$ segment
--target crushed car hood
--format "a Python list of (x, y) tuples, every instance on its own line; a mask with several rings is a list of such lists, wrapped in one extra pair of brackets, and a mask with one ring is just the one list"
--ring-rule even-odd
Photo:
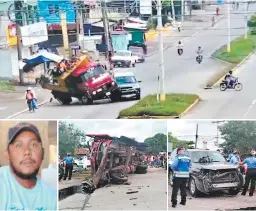
[(211, 164), (207, 163), (209, 164), (201, 164), (201, 167), (204, 169), (214, 170), (227, 169), (237, 169), (237, 166), (233, 165), (234, 164), (224, 163), (209, 163)]

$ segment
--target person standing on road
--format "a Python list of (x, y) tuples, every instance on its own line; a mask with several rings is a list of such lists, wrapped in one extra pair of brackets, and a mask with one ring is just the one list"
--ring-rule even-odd
[(65, 171), (64, 180), (66, 180), (67, 176), (69, 176), (69, 180), (71, 180), (72, 176), (73, 166), (73, 160), (74, 160), (70, 153), (67, 153), (67, 155), (64, 159), (63, 161), (65, 162)]
[(179, 147), (177, 150), (177, 155), (172, 165), (171, 164), (171, 168), (173, 171), (173, 180), (172, 201), (172, 206), (174, 209), (177, 205), (177, 197), (178, 191), (180, 188), (181, 200), (180, 204), (185, 205), (186, 205), (186, 195), (187, 197), (186, 190), (186, 184), (189, 177), (189, 169), (191, 166), (191, 159), (187, 156), (184, 153), (184, 149), (183, 147)]
[(251, 155), (242, 162), (239, 162), (239, 164), (246, 164), (247, 166), (247, 171), (246, 175), (244, 188), (241, 195), (246, 195), (250, 182), (251, 182), (251, 185), (249, 195), (250, 197), (253, 196), (255, 190), (256, 176), (256, 159), (255, 154), (256, 154), (254, 149), (253, 148), (250, 152)]

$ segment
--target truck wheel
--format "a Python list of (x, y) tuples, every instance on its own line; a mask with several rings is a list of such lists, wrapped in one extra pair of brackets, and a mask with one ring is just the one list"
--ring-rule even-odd
[(70, 96), (70, 98), (56, 97), (57, 100), (64, 105), (68, 105), (72, 102), (72, 98)]
[(93, 99), (86, 97), (88, 96), (83, 96), (82, 98), (81, 96), (81, 100), (80, 98), (81, 103), (85, 105), (89, 105), (93, 104)]
[(121, 95), (119, 91), (115, 91), (111, 93), (110, 98), (112, 102), (117, 102), (121, 100)]

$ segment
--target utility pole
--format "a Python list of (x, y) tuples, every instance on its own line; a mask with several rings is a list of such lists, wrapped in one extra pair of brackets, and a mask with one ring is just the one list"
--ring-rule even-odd
[(162, 27), (163, 29), (162, 22), (162, 7), (161, 0), (157, 0), (157, 13), (158, 19), (157, 17), (158, 23), (158, 34), (159, 42), (160, 60), (160, 64), (162, 75), (161, 73), (162, 79), (162, 92), (160, 96), (160, 101), (164, 101), (166, 100), (165, 87), (165, 74), (164, 61), (163, 46), (163, 42)]
[(224, 121), (214, 121), (211, 123), (216, 124), (217, 124), (217, 131), (216, 144), (218, 147), (219, 143), (219, 124), (223, 122), (226, 122)]
[(198, 139), (198, 123), (196, 126), (196, 136), (195, 145), (195, 149), (197, 149)]
[(63, 12), (62, 10), (61, 15), (61, 25), (62, 29), (63, 43), (65, 53), (65, 57), (66, 59), (70, 57), (69, 42), (68, 36), (67, 27), (66, 12)]
[(108, 22), (107, 11), (106, 2), (105, 0), (101, 0), (101, 9), (103, 22), (104, 28), (104, 32), (106, 47), (105, 54), (106, 52), (106, 57), (109, 61), (109, 55), (110, 45), (109, 30)]
[(230, 24), (231, 26), (230, 20), (231, 22), (230, 17), (230, 0), (227, 0), (228, 6), (228, 39), (227, 48), (227, 52), (230, 52), (231, 50), (231, 45), (230, 47), (231, 43), (231, 31)]
[(80, 44), (80, 13), (79, 9), (80, 9), (78, 4), (76, 4), (76, 32), (77, 42), (79, 46)]
[(24, 85), (23, 71), (22, 64), (22, 49), (21, 36), (21, 32), (20, 28), (23, 24), (23, 19), (22, 21), (23, 15), (22, 17), (23, 9), (23, 2), (21, 1), (14, 1), (15, 15), (16, 23), (17, 41), (17, 52), (18, 56), (19, 72), (20, 85)]
[(184, 0), (181, 0), (181, 21), (184, 21)]
[(244, 13), (245, 24), (244, 22), (245, 26), (244, 25), (245, 29), (244, 39), (247, 39), (248, 38), (248, 34), (247, 21), (247, 17), (248, 5), (249, 3), (248, 2), (246, 3), (245, 1), (244, 5), (244, 9), (245, 15)]
[(175, 0), (171, 0), (172, 8), (172, 12), (173, 22), (173, 26), (177, 25), (176, 24), (175, 12), (174, 1)]

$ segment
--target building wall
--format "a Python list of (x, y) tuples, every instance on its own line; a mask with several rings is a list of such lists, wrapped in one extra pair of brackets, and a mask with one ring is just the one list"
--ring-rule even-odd
[[(57, 122), (55, 121), (27, 121), (27, 122), (35, 125), (38, 129), (42, 138), (43, 146), (45, 149), (45, 157), (42, 166), (42, 168), (46, 168), (51, 164), (56, 164), (57, 158)], [(0, 121), (0, 132), (1, 130), (0, 137), (0, 165), (8, 165), (8, 160), (4, 157), (4, 152), (7, 146), (7, 139), (8, 129), (11, 127), (15, 126), (20, 121)]]

